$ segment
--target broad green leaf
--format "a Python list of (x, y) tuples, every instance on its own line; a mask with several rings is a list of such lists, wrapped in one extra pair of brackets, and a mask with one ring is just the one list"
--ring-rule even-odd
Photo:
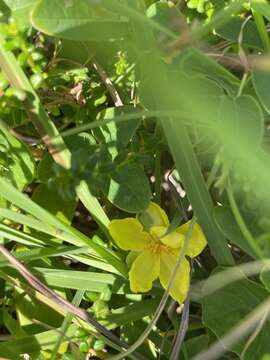
[(201, 52), (195, 49), (191, 49), (183, 53), (179, 58), (179, 66), (182, 72), (186, 75), (192, 75), (190, 76), (199, 75), (203, 75), (203, 76), (213, 80), (221, 86), (228, 92), (233, 95), (237, 92), (239, 85), (239, 79), (224, 67), (212, 59)]
[[(238, 226), (230, 208), (227, 206), (219, 206), (214, 209), (213, 215), (220, 229), (226, 237), (228, 239), (235, 244), (241, 249), (247, 253), (254, 258), (257, 258), (257, 256), (251, 248), (244, 237)], [(249, 220), (253, 217), (251, 213)], [(250, 227), (250, 222), (248, 222), (248, 223)]]
[(77, 200), (75, 199), (69, 201), (65, 201), (59, 194), (57, 191), (48, 188), (45, 184), (40, 184), (35, 190), (32, 196), (32, 200), (54, 215), (59, 219), (65, 223), (70, 224), (74, 214), (75, 209), (77, 204)]
[(242, 32), (242, 36), (243, 36), (241, 44), (245, 47), (250, 47), (258, 49), (263, 49), (263, 45), (255, 23), (254, 21), (249, 21), (243, 26), (243, 21), (240, 17), (233, 17), (224, 25), (216, 30), (218, 35), (227, 40), (231, 41), (235, 43), (239, 43), (239, 37), (241, 33), (241, 28), (243, 27)]
[[(118, 153), (117, 145), (122, 145), (126, 146), (131, 139), (134, 134), (140, 123), (141, 119), (134, 119), (119, 123), (114, 121), (110, 122), (106, 125), (102, 126), (98, 129), (94, 130), (94, 132), (100, 141), (108, 144), (110, 153), (114, 156)], [(102, 121), (110, 119), (114, 119), (115, 117), (138, 112), (139, 110), (131, 106), (123, 106), (121, 107), (116, 107), (108, 108), (101, 112), (97, 116), (98, 120)]]
[[(252, 146), (254, 151), (259, 149), (261, 143), (263, 138), (264, 128), (264, 120), (261, 108), (255, 99), (250, 96), (243, 95), (243, 96), (233, 99), (229, 97), (223, 97), (219, 108), (218, 125), (217, 131), (219, 132), (221, 140), (228, 153), (232, 156), (241, 159), (242, 156), (246, 156), (246, 154)], [(240, 138), (242, 142), (239, 142)]]
[[(219, 339), (239, 323), (252, 311), (265, 300), (268, 298), (269, 294), (265, 289), (254, 282), (246, 279), (244, 279), (228, 285), (203, 299), (203, 322), (206, 327), (208, 327)], [(260, 358), (264, 353), (270, 351), (269, 337), (270, 335), (270, 326), (267, 321), (264, 326), (248, 348), (245, 356), (245, 360), (252, 360), (256, 358)], [(246, 337), (244, 339), (230, 349), (237, 354), (240, 355), (246, 343)], [(205, 286), (207, 287), (207, 282)]]
[(206, 349), (209, 345), (209, 340), (210, 340), (208, 335), (198, 335), (200, 336), (196, 336), (192, 337), (184, 342), (183, 347), (182, 354), (183, 352), (183, 360), (187, 360), (191, 359), (197, 354)]
[(268, 71), (254, 70), (252, 72), (252, 81), (257, 95), (262, 105), (267, 112), (270, 113), (270, 84), (269, 86), (270, 80), (270, 72)]
[(67, 1), (63, 0), (41, 0), (34, 9), (32, 15), (32, 23), (35, 28), (49, 35), (71, 40), (82, 41), (86, 41), (95, 40), (93, 41), (110, 40), (126, 36), (128, 32), (127, 21), (103, 7), (99, 3), (87, 2), (83, 0), (71, 0)]
[(52, 166), (54, 162), (50, 154), (48, 153), (46, 153), (41, 160), (38, 165), (37, 170), (37, 174), (38, 180), (42, 182), (43, 183), (47, 183), (50, 178), (54, 175), (54, 173), (52, 169)]
[(125, 211), (133, 213), (137, 213), (145, 210), (148, 206), (151, 199), (151, 191), (149, 182), (147, 177), (143, 168), (136, 164), (128, 164), (118, 166), (110, 175), (110, 181), (108, 187), (104, 188), (103, 191), (107, 195), (109, 200), (116, 206)]
[(15, 20), (17, 25), (20, 29), (24, 29), (25, 27), (30, 25), (30, 13), (35, 4), (37, 4), (38, 0), (3, 0), (10, 9), (12, 14), (12, 16)]

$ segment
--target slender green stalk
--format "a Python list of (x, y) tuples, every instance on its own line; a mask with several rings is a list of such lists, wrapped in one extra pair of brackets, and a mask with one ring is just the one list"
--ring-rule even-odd
[[(55, 360), (56, 357), (60, 346), (70, 325), (71, 324), (74, 317), (75, 316), (71, 313), (68, 313), (65, 318), (61, 326), (60, 330), (60, 334), (58, 337), (51, 354), (51, 360)], [(77, 290), (72, 301), (72, 304), (79, 306), (83, 298), (84, 292), (85, 294), (85, 290)]]
[(239, 210), (232, 191), (230, 183), (229, 183), (227, 187), (227, 193), (230, 205), (236, 221), (238, 225), (240, 230), (248, 243), (252, 249), (259, 258), (263, 258), (263, 255), (261, 250), (245, 223), (245, 222)]
[(270, 41), (268, 33), (266, 29), (265, 23), (262, 15), (255, 10), (253, 8), (252, 12), (257, 28), (259, 34), (261, 38), (262, 42), (264, 46), (265, 51), (268, 53), (270, 52)]
[(248, 78), (248, 74), (249, 73), (245, 72), (241, 80), (241, 82), (237, 93), (237, 97), (241, 96), (244, 88), (247, 82)]
[(155, 155), (155, 193), (155, 202), (159, 204), (161, 203), (161, 156), (160, 152), (157, 152)]

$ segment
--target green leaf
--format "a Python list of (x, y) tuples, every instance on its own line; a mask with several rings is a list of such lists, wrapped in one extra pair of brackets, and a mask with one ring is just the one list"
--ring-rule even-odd
[(23, 337), (27, 335), (26, 334), (24, 330), (22, 329), (17, 320), (14, 319), (4, 307), (3, 310), (3, 320), (4, 324), (12, 336), (18, 339)]
[[(94, 134), (97, 136), (100, 141), (110, 145), (109, 152), (114, 156), (118, 154), (117, 145), (120, 144), (126, 146), (131, 139), (134, 134), (140, 123), (141, 119), (131, 119), (121, 123), (113, 121), (110, 122), (106, 125), (102, 126), (98, 129), (94, 130)], [(123, 106), (121, 107), (114, 107), (108, 108), (99, 113), (97, 117), (100, 121), (108, 120), (113, 119), (118, 116), (121, 116), (125, 114), (131, 114), (140, 111), (132, 106)], [(109, 144), (112, 143), (112, 145)]]
[(128, 33), (127, 21), (120, 17), (116, 14), (109, 11), (103, 7), (98, 3), (88, 2), (84, 0), (41, 0), (34, 9), (32, 15), (32, 23), (35, 28), (49, 35), (71, 40), (82, 41), (88, 41), (92, 40), (97, 41), (106, 40), (110, 40), (124, 36)]
[(54, 173), (52, 167), (54, 162), (50, 154), (48, 153), (46, 153), (41, 160), (38, 165), (37, 170), (37, 174), (38, 180), (42, 182), (43, 183), (47, 183), (50, 178), (53, 177)]
[(30, 25), (30, 13), (35, 4), (39, 1), (37, 0), (3, 0), (10, 9), (12, 13), (12, 17), (16, 20), (16, 24), (20, 29), (26, 28), (25, 27)]
[(237, 93), (239, 86), (239, 79), (229, 71), (226, 68), (196, 49), (191, 49), (183, 53), (179, 58), (179, 66), (181, 71), (186, 75), (196, 76), (201, 75), (208, 78), (213, 80), (221, 86), (228, 92), (233, 95)]
[[(239, 17), (232, 17), (226, 24), (216, 30), (217, 34), (223, 38), (232, 42), (237, 43), (239, 42), (239, 38), (244, 21)], [(243, 36), (242, 41), (242, 45), (245, 47), (249, 47), (259, 49), (263, 49), (264, 47), (257, 29), (256, 23), (252, 21), (248, 21), (244, 26), (242, 30), (243, 31), (242, 36)]]
[(0, 169), (1, 177), (7, 180), (17, 188), (17, 189), (22, 190), (30, 183), (31, 183), (34, 177), (35, 168), (35, 164), (31, 153), (30, 152), (28, 147), (22, 142), (10, 134), (8, 130), (4, 126), (0, 124)]
[(141, 212), (147, 208), (150, 202), (151, 198), (151, 191), (149, 182), (147, 177), (142, 167), (136, 164), (131, 164), (127, 163), (116, 168), (115, 171), (110, 174), (110, 181), (109, 185), (103, 188), (103, 192), (107, 195), (108, 199), (116, 206), (125, 211), (133, 213)]
[(260, 275), (260, 279), (264, 285), (267, 290), (270, 291), (270, 271), (269, 266), (265, 265), (265, 266), (262, 270)]
[(270, 74), (268, 71), (254, 70), (252, 72), (252, 81), (257, 95), (262, 105), (267, 112), (270, 113), (270, 84), (269, 86), (270, 80)]
[[(157, 1), (150, 5), (147, 10), (146, 14), (149, 19), (162, 27), (162, 28), (172, 32), (176, 36), (188, 30), (186, 20), (182, 13), (180, 12), (179, 7), (175, 5), (172, 1), (164, 2), (166, 1)], [(170, 37), (163, 32), (159, 30), (155, 30), (154, 33), (158, 46), (167, 62), (170, 62), (179, 51), (171, 50), (170, 46), (173, 41)]]
[(20, 292), (15, 295), (15, 305), (17, 317), (21, 327), (22, 326), (32, 324), (33, 319), (36, 319), (51, 326), (56, 327), (60, 326), (63, 319), (63, 317), (51, 307), (49, 307), (36, 299), (27, 295), (21, 289)]
[(116, 327), (122, 325), (128, 324), (135, 321), (139, 320), (154, 313), (158, 304), (158, 299), (150, 299), (115, 309), (112, 309), (111, 314), (109, 314), (104, 322), (104, 325), (112, 327)]
[(80, 232), (74, 228), (62, 222), (61, 221), (20, 192), (13, 187), (6, 181), (0, 177), (0, 195), (7, 199), (15, 205), (20, 208), (37, 218), (43, 222), (47, 225), (51, 225), (51, 234), (58, 236), (68, 242), (75, 245), (82, 246), (87, 245), (95, 251), (106, 261), (115, 267), (121, 274), (126, 275), (126, 265), (110, 250), (100, 245)]
[[(53, 348), (58, 337), (59, 333), (58, 329), (54, 330), (44, 331), (35, 335), (27, 336), (21, 339), (17, 339), (3, 342), (0, 343), (0, 352), (1, 356), (9, 357), (9, 359), (20, 360), (22, 359), (20, 355), (25, 353), (29, 354), (35, 358), (39, 358), (41, 346), (47, 349), (51, 349)], [(72, 338), (77, 327), (76, 325), (71, 325), (68, 329), (65, 335)]]
[[(220, 133), (220, 137), (226, 149), (231, 156), (241, 158), (242, 155), (246, 155), (251, 147), (255, 152), (260, 146), (263, 138), (264, 128), (264, 120), (261, 108), (255, 99), (250, 96), (243, 95), (234, 99), (224, 96), (221, 102), (219, 109), (218, 122), (218, 127), (217, 131)], [(239, 143), (236, 154), (236, 146)], [(239, 139), (241, 139), (241, 144), (240, 146)]]
[(78, 289), (92, 291), (102, 293), (107, 285), (111, 285), (113, 293), (123, 293), (123, 285), (128, 284), (125, 280), (116, 275), (112, 274), (108, 274), (95, 272), (81, 271), (64, 270), (44, 268), (35, 268), (39, 276), (45, 281), (48, 286), (54, 287), (74, 289)]
[[(8, 6), (6, 4), (4, 0), (0, 0), (0, 13), (1, 11), (0, 18), (0, 22), (6, 22), (10, 16), (10, 10)], [(2, 75), (1, 76), (2, 78)]]
[(257, 12), (263, 16), (269, 21), (270, 21), (270, 7), (269, 3), (265, 0), (252, 0), (251, 3), (251, 8), (255, 10)]
[[(226, 237), (228, 239), (249, 255), (254, 258), (259, 258), (251, 248), (241, 232), (237, 223), (229, 206), (219, 206), (214, 209), (213, 215), (220, 229)], [(252, 220), (253, 216), (252, 213), (250, 217), (249, 215), (249, 220), (253, 221)], [(250, 221), (248, 222), (250, 226)]]
[(195, 355), (199, 353), (205, 349), (209, 346), (209, 336), (207, 335), (202, 335), (198, 336), (195, 336), (191, 338), (184, 342), (183, 346), (183, 350), (182, 350), (184, 358), (186, 360), (192, 359)]
[[(266, 290), (254, 282), (246, 279), (244, 279), (230, 284), (203, 299), (202, 307), (203, 313), (203, 322), (206, 327), (208, 327), (219, 339), (240, 322), (252, 311), (265, 300), (268, 298), (269, 294)], [(270, 351), (269, 337), (270, 335), (270, 326), (267, 321), (264, 326), (250, 345), (245, 355), (245, 360), (252, 360), (256, 358), (260, 358), (264, 353)], [(246, 339), (231, 347), (230, 349), (237, 354), (240, 355), (246, 343)], [(205, 286), (207, 287), (207, 282)]]
[(32, 196), (32, 200), (39, 205), (48, 211), (53, 214), (59, 219), (65, 223), (70, 224), (74, 214), (75, 209), (77, 204), (77, 200), (75, 199), (68, 201), (64, 200), (55, 189), (50, 189), (44, 184), (40, 184), (35, 190)]

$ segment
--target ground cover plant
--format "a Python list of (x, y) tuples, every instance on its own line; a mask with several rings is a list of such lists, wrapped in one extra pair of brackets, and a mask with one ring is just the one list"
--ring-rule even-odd
[(270, 3), (266, 0), (239, 1), (211, 0), (0, 0), (0, 303), (0, 359), (110, 359), (167, 360), (255, 359), (266, 360), (270, 358), (269, 292), (270, 220), (270, 155), (269, 136), (270, 92), (269, 39)]

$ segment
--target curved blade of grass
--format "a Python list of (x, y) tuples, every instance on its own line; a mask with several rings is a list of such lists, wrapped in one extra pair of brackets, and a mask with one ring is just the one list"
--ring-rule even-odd
[(54, 236), (61, 238), (66, 241), (72, 244), (79, 246), (83, 246), (87, 245), (100, 255), (105, 260), (110, 264), (116, 268), (123, 276), (127, 276), (127, 268), (123, 261), (119, 258), (110, 250), (100, 245), (96, 242), (80, 232), (74, 228), (62, 222), (54, 216), (34, 202), (15, 188), (2, 178), (0, 178), (0, 195), (18, 207), (22, 209), (37, 218), (41, 221), (48, 225), (55, 227), (55, 231)]
[[(13, 252), (13, 255), (17, 260), (22, 261), (25, 263), (28, 262), (46, 257), (65, 256), (78, 253), (82, 253), (86, 250), (85, 246), (84, 248), (77, 248), (73, 246), (58, 246), (58, 247), (46, 249), (47, 248), (41, 248), (29, 250), (25, 251)], [(0, 256), (0, 267), (4, 267), (8, 265), (9, 263), (1, 254)]]

